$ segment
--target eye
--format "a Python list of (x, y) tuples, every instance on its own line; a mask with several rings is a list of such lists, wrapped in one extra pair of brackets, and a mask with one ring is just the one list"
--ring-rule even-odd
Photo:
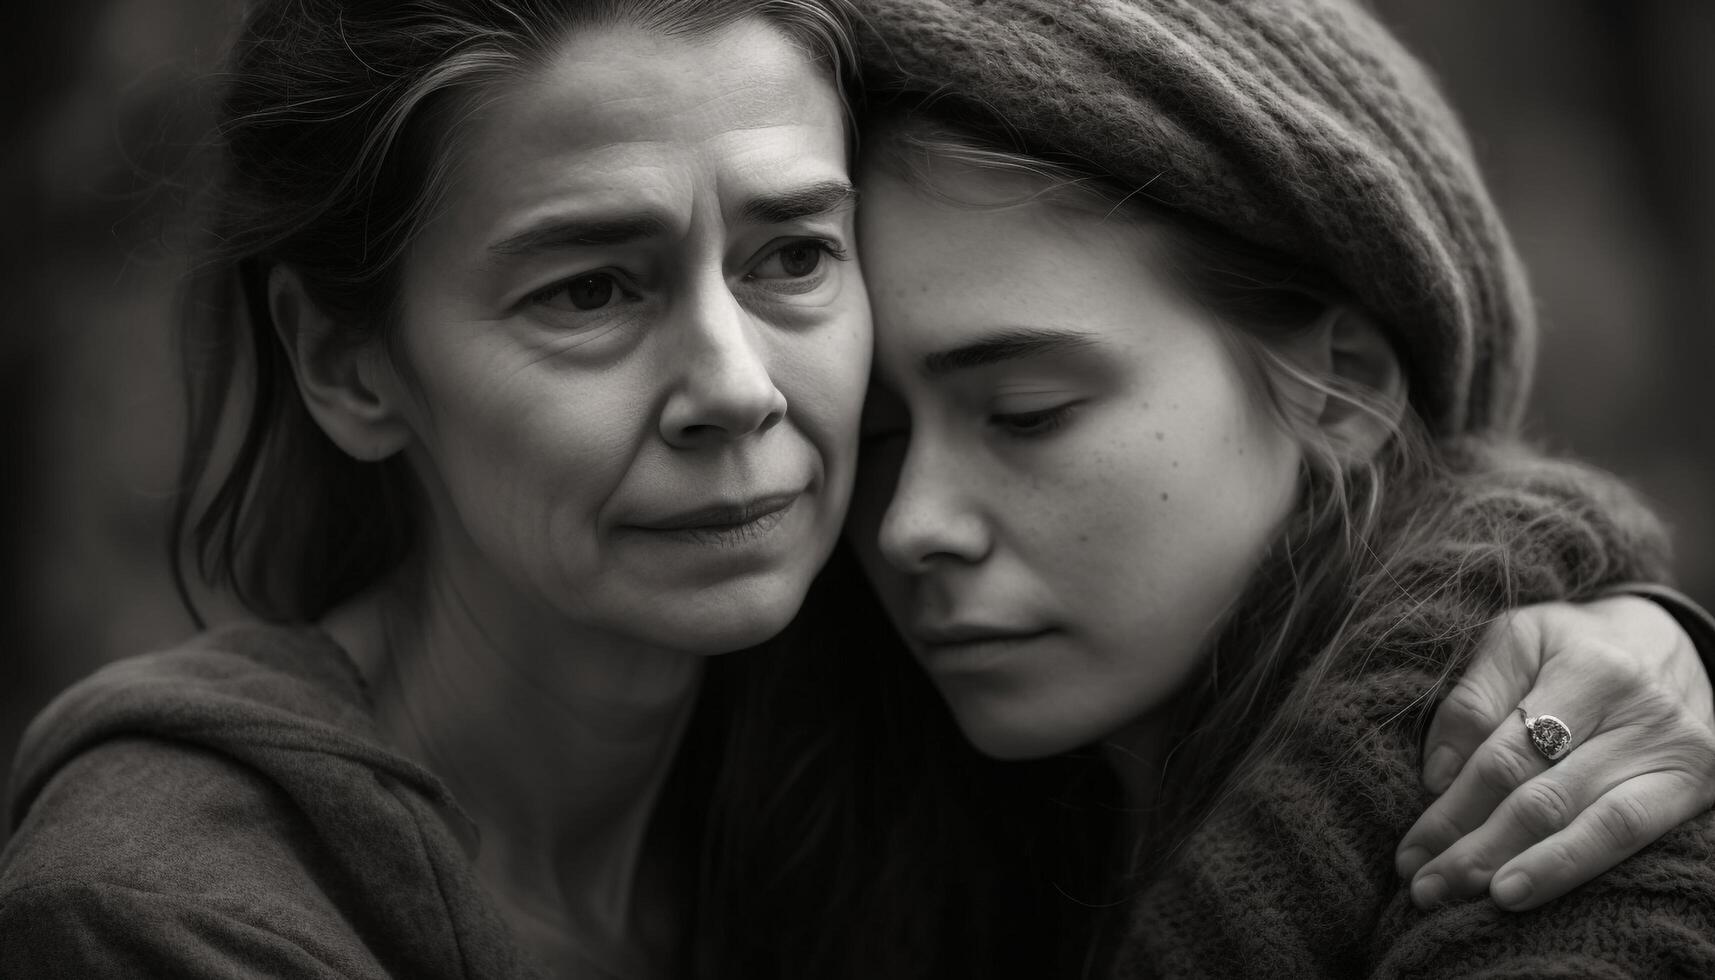
[(1018, 438), (1038, 437), (1056, 431), (1066, 424), (1078, 403), (1067, 404), (1039, 410), (1010, 413), (997, 413), (990, 416), (990, 422), (1007, 435)]
[(611, 306), (618, 298), (637, 299), (611, 272), (595, 272), (581, 275), (561, 281), (536, 292), (528, 296), (528, 302), (543, 305), (567, 307), (580, 312), (592, 312)]
[(822, 239), (798, 239), (789, 241), (767, 254), (749, 274), (747, 278), (764, 280), (804, 279), (815, 275), (822, 267), (826, 258), (830, 257), (842, 261), (846, 256), (845, 252), (832, 242)]

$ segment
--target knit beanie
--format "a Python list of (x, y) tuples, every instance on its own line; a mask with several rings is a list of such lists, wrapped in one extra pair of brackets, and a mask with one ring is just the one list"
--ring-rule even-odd
[(1523, 271), (1476, 168), (1466, 136), (1424, 69), (1356, 0), (856, 0), (865, 88), (876, 98), (934, 96), (934, 113), (994, 134), (1030, 154), (1082, 163), (1167, 207), (1202, 219), (1255, 244), (1307, 261), (1336, 278), (1388, 331), (1405, 363), (1415, 409), (1434, 436), (1514, 430), (1520, 420), (1534, 356), (1535, 314)]

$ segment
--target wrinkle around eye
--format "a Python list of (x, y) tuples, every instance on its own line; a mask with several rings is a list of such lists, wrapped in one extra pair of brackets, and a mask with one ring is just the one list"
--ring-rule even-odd
[[(827, 303), (816, 305), (831, 305), (834, 298), (843, 293), (845, 274), (843, 264), (849, 261), (849, 256), (835, 244), (826, 240), (801, 238), (769, 251), (740, 280), (747, 294), (763, 304), (772, 304), (784, 307), (803, 306), (820, 294), (829, 294)], [(759, 275), (756, 270), (771, 263), (782, 262), (781, 252), (799, 245), (814, 248), (818, 257), (816, 268), (805, 276), (779, 275)]]
[(793, 330), (810, 330), (844, 321), (851, 308), (848, 301), (849, 277), (837, 276), (813, 289), (797, 295), (781, 295), (776, 291), (768, 289), (746, 290), (742, 303), (751, 314), (778, 328)]
[[(533, 348), (529, 363), (534, 364), (557, 359), (572, 354), (586, 355), (583, 359), (597, 363), (606, 363), (619, 358), (636, 346), (640, 332), (631, 330), (635, 317), (615, 318), (605, 323), (570, 329), (551, 324), (541, 324), (529, 345)], [(632, 342), (625, 343), (623, 333), (631, 333)]]

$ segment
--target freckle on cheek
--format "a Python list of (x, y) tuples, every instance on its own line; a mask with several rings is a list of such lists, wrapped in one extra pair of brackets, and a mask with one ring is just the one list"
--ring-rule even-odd
[(1169, 501), (1169, 494), (1165, 492), (1160, 494), (1160, 499), (1163, 501)]
[(1164, 433), (1160, 431), (1156, 431), (1155, 435), (1158, 441), (1164, 440)]

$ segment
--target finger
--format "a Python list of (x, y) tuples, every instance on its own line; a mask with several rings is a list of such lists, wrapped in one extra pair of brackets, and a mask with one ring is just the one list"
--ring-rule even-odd
[(1412, 896), (1420, 907), (1431, 907), (1451, 898), (1454, 890), (1442, 876), (1423, 874), (1431, 861), (1469, 833), (1482, 826), (1488, 816), (1512, 790), (1540, 774), (1549, 762), (1534, 751), (1522, 734), (1512, 733), (1510, 739), (1504, 725), (1489, 742), (1485, 742), (1456, 778), (1449, 790), (1437, 798), (1407, 833), (1396, 856), (1396, 868), (1403, 877), (1413, 879)]
[(1500, 868), (1489, 889), (1498, 906), (1514, 911), (1531, 909), (1560, 896), (1616, 865), (1678, 825), (1708, 808), (1698, 780), (1681, 770), (1641, 774), (1613, 788), (1575, 818), (1568, 827), (1529, 848)]
[(1437, 709), (1425, 737), (1423, 781), (1428, 790), (1439, 795), (1448, 789), (1464, 764), (1503, 722), (1525, 695), (1540, 670), (1542, 633), (1536, 617), (1538, 607), (1530, 607), (1507, 615), (1490, 626), (1460, 679)]
[[(1488, 891), (1495, 871), (1531, 847), (1567, 829), (1578, 815), (1609, 791), (1646, 771), (1647, 763), (1628, 758), (1637, 756), (1635, 741), (1613, 733), (1594, 740), (1509, 793), (1480, 826), (1452, 843), (1415, 872), (1414, 895), (1421, 891), (1435, 903), (1476, 896)], [(1431, 881), (1420, 887), (1416, 881)]]
[[(1519, 715), (1515, 711), (1482, 743), (1445, 793), (1435, 800), (1404, 837), (1396, 854), (1396, 868), (1402, 877), (1421, 878), (1423, 866), (1465, 836), (1480, 828), (1512, 792), (1547, 769), (1551, 762), (1537, 751)], [(1545, 694), (1545, 702), (1557, 705), (1554, 714), (1572, 728), (1575, 750), (1586, 733), (1596, 730), (1606, 716), (1597, 688), (1545, 675), (1543, 684), (1530, 695)], [(1443, 901), (1461, 889), (1443, 879), (1438, 887), (1433, 882), (1421, 888)]]

